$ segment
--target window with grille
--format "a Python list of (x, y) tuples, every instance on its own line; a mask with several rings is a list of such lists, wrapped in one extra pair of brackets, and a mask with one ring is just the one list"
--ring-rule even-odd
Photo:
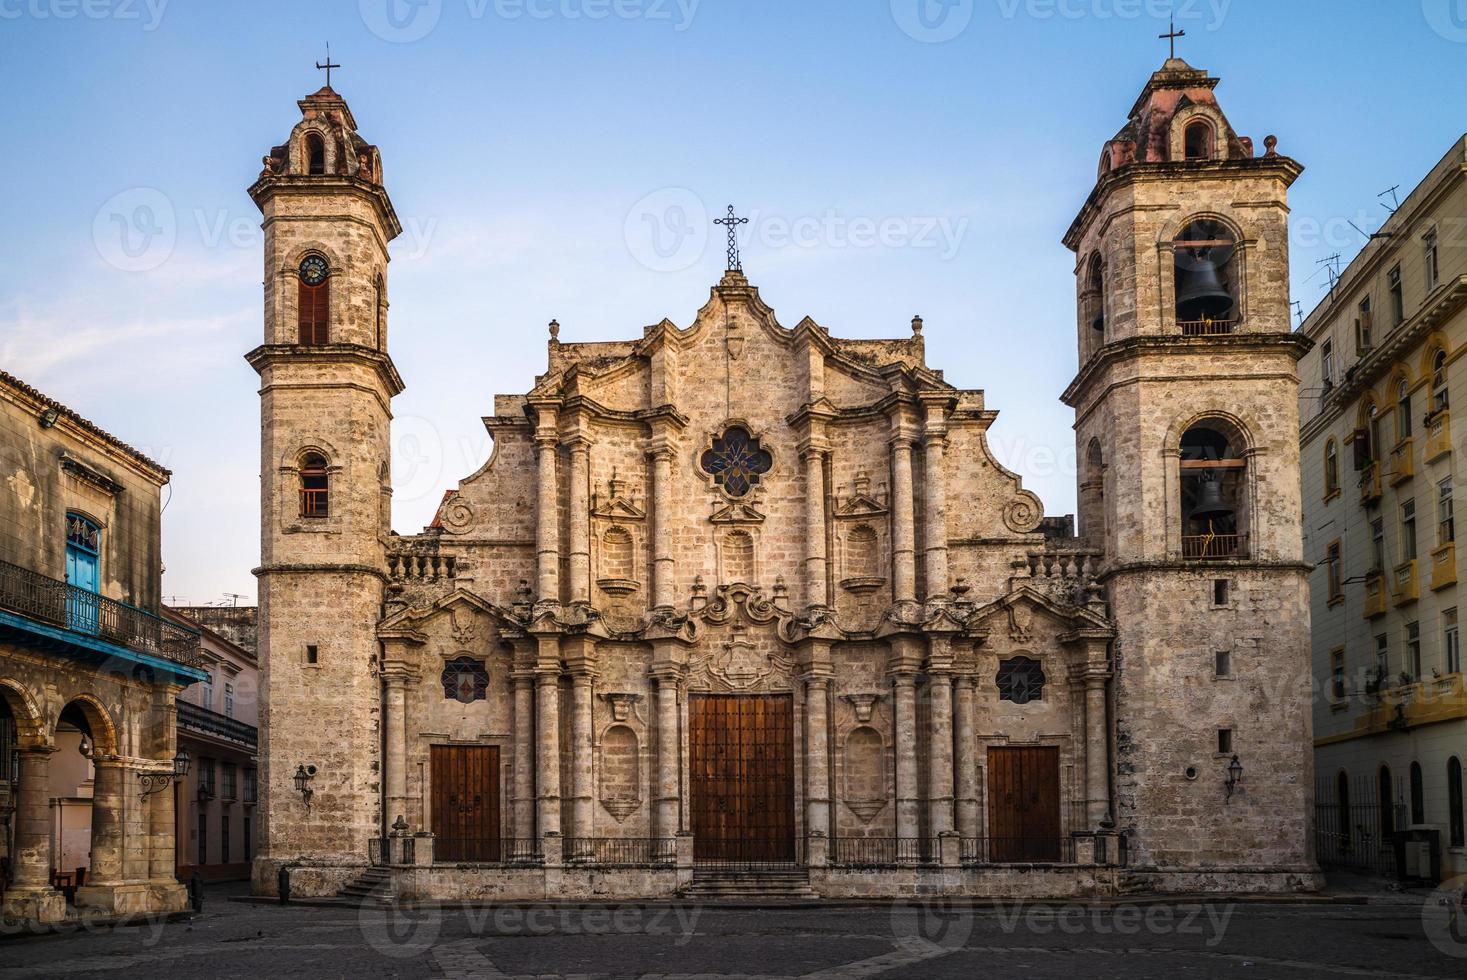
[(1029, 658), (1020, 656), (1001, 662), (996, 677), (996, 682), (1001, 699), (1021, 705), (1041, 700), (1046, 679), (1040, 663)]
[(325, 518), (329, 516), (329, 478), (326, 458), (318, 453), (312, 452), (307, 454), (302, 458), (299, 473), (300, 495), (300, 513), (303, 518)]
[(461, 657), (450, 661), (444, 666), (441, 678), (445, 699), (458, 701), (466, 704), (486, 699), (489, 679), (485, 661)]

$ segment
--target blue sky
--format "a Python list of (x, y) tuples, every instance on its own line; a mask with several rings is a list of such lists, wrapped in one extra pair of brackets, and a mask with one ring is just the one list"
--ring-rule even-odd
[(1074, 510), (1072, 417), (1056, 398), (1075, 371), (1072, 259), (1059, 240), (1092, 185), (1097, 156), (1166, 52), (1157, 36), (1174, 6), (1183, 57), (1223, 78), (1217, 94), (1234, 127), (1259, 143), (1269, 133), (1308, 169), (1294, 189), (1294, 296), (1310, 309), (1324, 294), (1316, 260), (1361, 247), (1348, 219), (1371, 231), (1386, 216), (1375, 195), (1398, 183), (1402, 197), (1466, 127), (1457, 96), (1467, 45), (1467, 0), (604, 0), (390, 0), (218, 3), (197, 0), (0, 0), (0, 122), (7, 241), (0, 269), (0, 363), (175, 470), (164, 530), (165, 594), (196, 603), (253, 591), (258, 551), (258, 381), (241, 357), (261, 339), (259, 215), (244, 191), (299, 116), (294, 102), (323, 82), (313, 65), (331, 41), (337, 89), (348, 99), (364, 136), (381, 147), (389, 189), (405, 226), (390, 271), (392, 354), (409, 386), (395, 404), (395, 527), (409, 533), (429, 521), (437, 498), (489, 454), (481, 422), (496, 392), (523, 392), (545, 363), (546, 321), (558, 317), (564, 341), (631, 337), (665, 316), (685, 326), (724, 267), (720, 239), (702, 232), (729, 201), (753, 216), (745, 270), (787, 326), (808, 314), (840, 336), (903, 336), (914, 313), (925, 316), (929, 361), (958, 386), (983, 388), (1001, 416), (991, 435), (995, 450), (1057, 514)]

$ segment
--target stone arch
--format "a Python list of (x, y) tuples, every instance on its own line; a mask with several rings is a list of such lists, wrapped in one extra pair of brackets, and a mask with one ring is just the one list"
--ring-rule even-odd
[(55, 723), (59, 724), (62, 715), (69, 708), (76, 706), (87, 726), (86, 734), (91, 738), (95, 754), (108, 756), (120, 754), (117, 727), (110, 712), (98, 697), (88, 693), (83, 693), (74, 696), (61, 707)]
[(336, 135), (324, 120), (302, 120), (292, 131), (289, 146), (289, 173), (297, 175), (311, 175), (308, 156), (308, 141), (313, 138), (321, 140), (322, 158), (322, 175), (332, 175), (338, 173), (340, 146)]
[(1258, 450), (1253, 433), (1259, 430), (1252, 420), (1222, 409), (1204, 409), (1187, 416), (1179, 416), (1168, 429), (1166, 437), (1166, 446), (1173, 451), (1179, 450), (1183, 434), (1196, 427), (1205, 424), (1224, 427), (1226, 435), (1245, 452), (1252, 453)]
[[(1229, 129), (1220, 111), (1213, 106), (1197, 103), (1178, 109), (1170, 121), (1168, 134), (1169, 156), (1172, 161), (1222, 160), (1227, 158)], [(1207, 127), (1207, 155), (1198, 157), (1189, 154), (1189, 135), (1199, 123)]]
[(1245, 232), (1236, 219), (1217, 211), (1201, 210), (1186, 213), (1174, 218), (1162, 226), (1158, 240), (1158, 245), (1169, 246), (1176, 242), (1185, 230), (1199, 221), (1211, 221), (1221, 224), (1241, 246), (1246, 240)]
[(1419, 363), (1418, 377), (1429, 378), (1433, 370), (1433, 364), (1436, 352), (1439, 350), (1445, 353), (1448, 364), (1453, 360), (1453, 351), (1449, 338), (1442, 330), (1434, 330), (1423, 342)]
[(847, 733), (842, 748), (842, 795), (845, 804), (861, 821), (869, 823), (887, 804), (887, 754), (883, 737), (877, 729), (869, 725), (860, 725)]
[(50, 745), (53, 726), (45, 723), (45, 713), (30, 691), (18, 681), (0, 676), (0, 698), (16, 720), (17, 744), (23, 747), (40, 747)]
[(634, 581), (636, 577), (634, 568), (635, 542), (633, 534), (624, 526), (615, 524), (606, 528), (601, 537), (601, 564), (599, 578), (626, 581)]
[(1081, 478), (1079, 504), (1082, 535), (1093, 544), (1101, 542), (1105, 535), (1105, 499), (1104, 480), (1105, 466), (1103, 449), (1099, 437), (1092, 437), (1089, 441), (1085, 453)]

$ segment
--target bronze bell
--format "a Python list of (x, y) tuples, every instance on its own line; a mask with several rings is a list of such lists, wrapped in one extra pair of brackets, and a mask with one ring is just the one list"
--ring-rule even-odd
[(1182, 267), (1186, 274), (1185, 280), (1179, 289), (1177, 299), (1177, 318), (1182, 321), (1222, 320), (1227, 318), (1233, 307), (1233, 300), (1222, 282), (1217, 266), (1211, 258), (1199, 256), (1194, 267)]
[(1105, 319), (1103, 311), (1102, 313), (1097, 313), (1093, 319), (1091, 325), (1094, 330), (1103, 332)]
[(1197, 484), (1197, 495), (1193, 506), (1188, 514), (1188, 519), (1200, 521), (1213, 521), (1233, 517), (1234, 509), (1223, 498), (1221, 478), (1209, 472), (1200, 478)]

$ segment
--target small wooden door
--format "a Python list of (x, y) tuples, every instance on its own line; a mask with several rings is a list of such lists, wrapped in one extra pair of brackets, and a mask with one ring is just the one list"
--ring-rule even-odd
[(463, 862), (496, 862), (500, 860), (499, 748), (495, 746), (470, 746), (432, 745), (431, 750), (432, 830), (435, 835), (435, 860)]
[(1059, 753), (1057, 747), (990, 747), (987, 752), (988, 786), (989, 854), (994, 862), (1055, 862), (1061, 860), (1061, 829), (1059, 795)]
[(793, 696), (783, 695), (691, 695), (689, 702), (691, 797), (691, 824), (695, 839), (695, 859), (712, 861), (794, 862)]

